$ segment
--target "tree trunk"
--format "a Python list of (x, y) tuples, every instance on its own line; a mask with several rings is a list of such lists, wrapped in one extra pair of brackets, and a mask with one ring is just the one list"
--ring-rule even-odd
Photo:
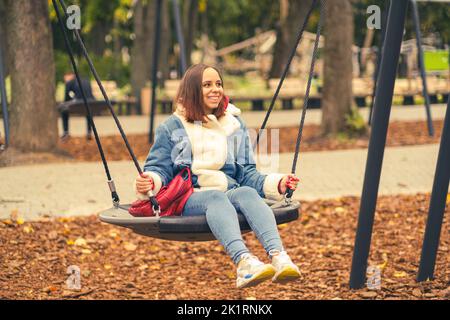
[(346, 130), (346, 121), (345, 116), (350, 112), (352, 105), (352, 64), (353, 26), (353, 16), (351, 0), (342, 0), (340, 1), (327, 1), (325, 29), (324, 60), (324, 82), (322, 102), (322, 131), (325, 135), (338, 133)]
[(198, 14), (198, 0), (188, 0), (184, 2), (183, 26), (186, 51), (186, 61), (188, 68), (192, 64), (191, 55), (194, 46), (195, 32), (197, 28)]
[(312, 0), (306, 0), (302, 1), (294, 0), (280, 0), (280, 18), (277, 30), (277, 40), (276, 40), (271, 69), (269, 73), (269, 78), (280, 78), (289, 58), (290, 53), (294, 45), (299, 30), (303, 24), (307, 13), (312, 3)]
[(375, 29), (367, 29), (364, 41), (363, 47), (361, 53), (361, 57), (360, 72), (364, 74), (368, 73), (367, 72), (368, 52), (368, 51), (372, 45), (375, 33)]
[(170, 46), (172, 42), (171, 32), (170, 17), (169, 5), (169, 1), (163, 1), (161, 15), (162, 13), (161, 22), (161, 26), (160, 45), (159, 63), (158, 69), (161, 73), (161, 80), (164, 84), (164, 80), (169, 78), (170, 66), (169, 64)]
[(6, 7), (5, 0), (0, 0), (0, 47), (2, 51), (3, 55), (3, 59), (4, 75), (6, 78), (9, 73), (10, 60), (9, 55), (6, 49), (7, 47), (7, 43), (6, 36), (7, 38), (6, 29)]
[(138, 0), (135, 4), (134, 9), (134, 31), (135, 37), (131, 54), (131, 83), (134, 96), (140, 101), (140, 95), (142, 89), (150, 78), (152, 57), (153, 56), (152, 47), (154, 32), (154, 22), (155, 18), (154, 1), (149, 1), (144, 6), (142, 0)]
[(12, 96), (11, 107), (11, 146), (24, 151), (51, 151), (56, 148), (58, 136), (57, 125), (57, 114), (55, 98), (55, 70), (51, 30), (50, 26), (48, 4), (47, 0), (6, 0), (7, 32), (7, 46), (9, 53), (13, 58), (10, 68)]
[[(150, 0), (144, 4), (142, 0), (137, 0), (134, 9), (134, 28), (135, 38), (133, 42), (133, 47), (131, 53), (131, 82), (133, 95), (140, 101), (141, 90), (150, 79), (152, 71), (154, 32), (154, 26), (156, 17), (155, 13), (156, 9), (156, 1)], [(167, 78), (169, 71), (169, 64), (170, 34), (170, 24), (169, 22), (167, 2), (163, 0), (161, 27), (159, 70), (162, 72), (163, 78)]]
[(113, 24), (114, 26), (112, 31), (113, 43), (113, 55), (114, 59), (113, 64), (114, 62), (113, 78), (117, 78), (120, 72), (120, 67), (122, 62), (122, 58), (121, 51), (122, 45), (119, 33), (119, 24), (118, 20), (114, 17)]
[(106, 37), (110, 31), (112, 27), (111, 23), (102, 22), (100, 23), (95, 23), (95, 24), (86, 40), (86, 45), (90, 50), (91, 53), (97, 56), (103, 56), (104, 53), (107, 46), (106, 41)]

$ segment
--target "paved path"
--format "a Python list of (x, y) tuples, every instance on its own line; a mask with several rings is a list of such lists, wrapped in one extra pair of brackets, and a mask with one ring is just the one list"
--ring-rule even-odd
[[(8, 218), (12, 211), (18, 210), (19, 215), (28, 220), (36, 219), (43, 215), (58, 216), (88, 215), (111, 206), (109, 190), (106, 183), (101, 162), (97, 163), (73, 163), (53, 164), (0, 168), (0, 219)], [(304, 153), (300, 155), (298, 173), (302, 180), (299, 191), (293, 197), (307, 200), (333, 198), (348, 195), (361, 196), (367, 149), (354, 150)], [(380, 188), (380, 194), (411, 194), (431, 191), (438, 150), (438, 144), (421, 146), (386, 148)], [(123, 203), (132, 202), (134, 198), (132, 183), (136, 175), (135, 169), (131, 162), (110, 162), (110, 169)], [(279, 160), (280, 168), (274, 168), (282, 172), (290, 172), (293, 154), (281, 154)]]
[[(393, 106), (390, 121), (426, 121), (425, 110), (423, 106)], [(301, 110), (289, 110), (285, 111), (273, 111), (269, 120), (268, 126), (275, 127), (298, 126), (301, 114)], [(149, 120), (148, 116), (120, 116), (119, 118), (126, 134), (136, 134), (147, 133), (149, 129)], [(95, 123), (100, 135), (118, 135), (119, 133), (112, 116), (100, 116), (95, 118)], [(244, 120), (249, 128), (260, 128), (266, 113), (264, 110), (263, 112), (244, 112), (242, 116)], [(86, 133), (86, 121), (84, 117), (72, 117), (70, 120), (70, 132), (72, 136), (84, 136)], [(312, 109), (308, 111), (306, 119), (306, 124), (320, 124), (322, 114), (320, 109)], [(436, 120), (445, 118), (446, 104), (440, 104), (438, 105), (432, 105), (432, 117)], [(169, 115), (157, 115), (155, 119), (155, 127), (166, 119)], [(368, 119), (369, 108), (361, 108), (360, 112), (365, 119)], [(62, 128), (61, 119), (58, 122), (60, 134), (62, 133)], [(0, 131), (3, 135), (3, 124), (0, 120)]]

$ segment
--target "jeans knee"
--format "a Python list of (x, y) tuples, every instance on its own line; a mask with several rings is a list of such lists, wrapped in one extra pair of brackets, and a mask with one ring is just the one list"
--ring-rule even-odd
[(244, 199), (251, 199), (260, 198), (259, 194), (258, 193), (254, 188), (247, 186), (243, 186), (239, 188), (236, 191), (238, 195)]
[(208, 191), (205, 192), (208, 192), (207, 201), (208, 202), (215, 202), (213, 203), (222, 202), (227, 202), (228, 200), (224, 192), (216, 190), (212, 190)]
[[(216, 209), (218, 208), (225, 209), (229, 209), (228, 204), (232, 206), (229, 200), (225, 194), (224, 192), (216, 190), (210, 190), (208, 191), (203, 191), (208, 194), (205, 198), (205, 203), (207, 208), (212, 208)], [(218, 210), (213, 210), (216, 211)]]

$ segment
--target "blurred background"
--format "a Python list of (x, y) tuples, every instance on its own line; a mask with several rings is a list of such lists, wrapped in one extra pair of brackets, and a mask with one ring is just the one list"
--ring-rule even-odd
[[(218, 66), (224, 75), (226, 93), (243, 111), (259, 111), (266, 110), (280, 78), (312, 0), (259, 0), (178, 0), (182, 34), (185, 42), (184, 54), (188, 65), (201, 62)], [(322, 132), (327, 135), (365, 127), (356, 109), (371, 106), (382, 38), (382, 29), (369, 29), (366, 22), (372, 15), (366, 9), (375, 4), (380, 10), (379, 22), (383, 25), (389, 0), (341, 0), (328, 2), (311, 91), (309, 107), (322, 109)], [(58, 115), (54, 105), (64, 100), (64, 88), (63, 75), (72, 69), (51, 0), (22, 1), (0, 0), (0, 35), (7, 94), (10, 104), (12, 139), (15, 128), (26, 120), (20, 120), (32, 105), (37, 114), (41, 109), (46, 115), (41, 121), (33, 115), (34, 120), (48, 123), (54, 128)], [(123, 115), (146, 115), (150, 113), (152, 63), (157, 0), (77, 0), (66, 3), (78, 5), (81, 13), (81, 33), (91, 57), (117, 112)], [(444, 103), (449, 95), (449, 79), (450, 7), (448, 2), (417, 2), (425, 69), (431, 104)], [(157, 113), (171, 113), (171, 104), (183, 71), (180, 64), (181, 50), (177, 33), (173, 1), (163, 0), (160, 13), (161, 25), (158, 72)], [(275, 107), (281, 110), (302, 108), (314, 43), (315, 34), (320, 15), (317, 7), (313, 12)], [(413, 15), (409, 10), (393, 102), (397, 105), (424, 104)], [(73, 44), (82, 77), (93, 79), (79, 48), (73, 40)], [(94, 97), (101, 100), (101, 93), (94, 82), (92, 86)], [(107, 113), (106, 108), (99, 108), (98, 114)]]

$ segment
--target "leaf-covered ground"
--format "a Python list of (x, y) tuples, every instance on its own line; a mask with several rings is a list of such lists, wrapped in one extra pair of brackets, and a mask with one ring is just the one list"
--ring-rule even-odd
[[(14, 213), (10, 220), (0, 222), (0, 299), (350, 299), (450, 299), (450, 230), (448, 202), (442, 232), (436, 267), (435, 280), (422, 283), (415, 282), (430, 196), (420, 194), (412, 196), (390, 196), (380, 197), (376, 215), (369, 266), (378, 266), (382, 271), (381, 290), (349, 290), (348, 284), (359, 202), (359, 198), (345, 198), (302, 203), (301, 219), (279, 228), (286, 248), (303, 272), (302, 279), (287, 285), (277, 285), (270, 282), (261, 283), (258, 287), (241, 290), (235, 288), (235, 268), (217, 241), (198, 243), (172, 242), (143, 237), (132, 233), (127, 230), (102, 223), (94, 216), (82, 218), (68, 218), (28, 223), (20, 220), (20, 212)], [(67, 268), (72, 265), (80, 266), (81, 274), (81, 290), (69, 290), (66, 285)], [(266, 262), (265, 254), (253, 234), (243, 236), (253, 252)]]
[[(34, 164), (56, 162), (85, 161), (101, 161), (95, 140), (87, 140), (83, 137), (72, 137), (64, 141), (59, 141), (59, 149), (52, 153), (24, 153), (11, 147), (0, 153), (0, 167), (16, 165)], [(387, 146), (401, 146), (439, 143), (443, 124), (442, 120), (434, 121), (435, 133), (434, 137), (429, 137), (425, 121), (407, 122), (392, 122), (389, 126), (387, 141)], [(303, 136), (300, 152), (337, 150), (363, 148), (367, 148), (369, 140), (368, 135), (356, 139), (321, 137), (319, 125), (306, 125), (303, 132)], [(107, 160), (131, 160), (129, 154), (121, 137), (117, 136), (101, 136), (101, 141)], [(294, 152), (298, 128), (294, 127), (279, 128), (279, 152)], [(144, 161), (150, 149), (147, 135), (128, 135), (130, 144), (135, 154), (140, 161)], [(271, 143), (270, 138), (267, 144), (270, 150)]]
[[(425, 121), (409, 122), (391, 122), (389, 128), (387, 142), (387, 146), (398, 146), (426, 144), (439, 142), (443, 124), (442, 120), (434, 122), (435, 132), (434, 137), (429, 137)], [(304, 128), (301, 148), (301, 152), (350, 149), (361, 148), (366, 148), (369, 142), (368, 135), (355, 139), (322, 137), (320, 134), (320, 127), (317, 125), (308, 125)], [(94, 140), (87, 141), (85, 138), (72, 138), (60, 143), (60, 148), (65, 151), (72, 157), (77, 160), (90, 161), (100, 161), (100, 157)], [(130, 157), (121, 136), (109, 136), (100, 138), (105, 151), (106, 156), (108, 160), (129, 160)], [(295, 148), (298, 131), (296, 127), (280, 128), (279, 135), (279, 152), (294, 152)], [(132, 135), (128, 136), (131, 145), (136, 155), (140, 159), (145, 159), (150, 148), (147, 135), (143, 134), (141, 135)], [(268, 144), (270, 147), (270, 139)]]

